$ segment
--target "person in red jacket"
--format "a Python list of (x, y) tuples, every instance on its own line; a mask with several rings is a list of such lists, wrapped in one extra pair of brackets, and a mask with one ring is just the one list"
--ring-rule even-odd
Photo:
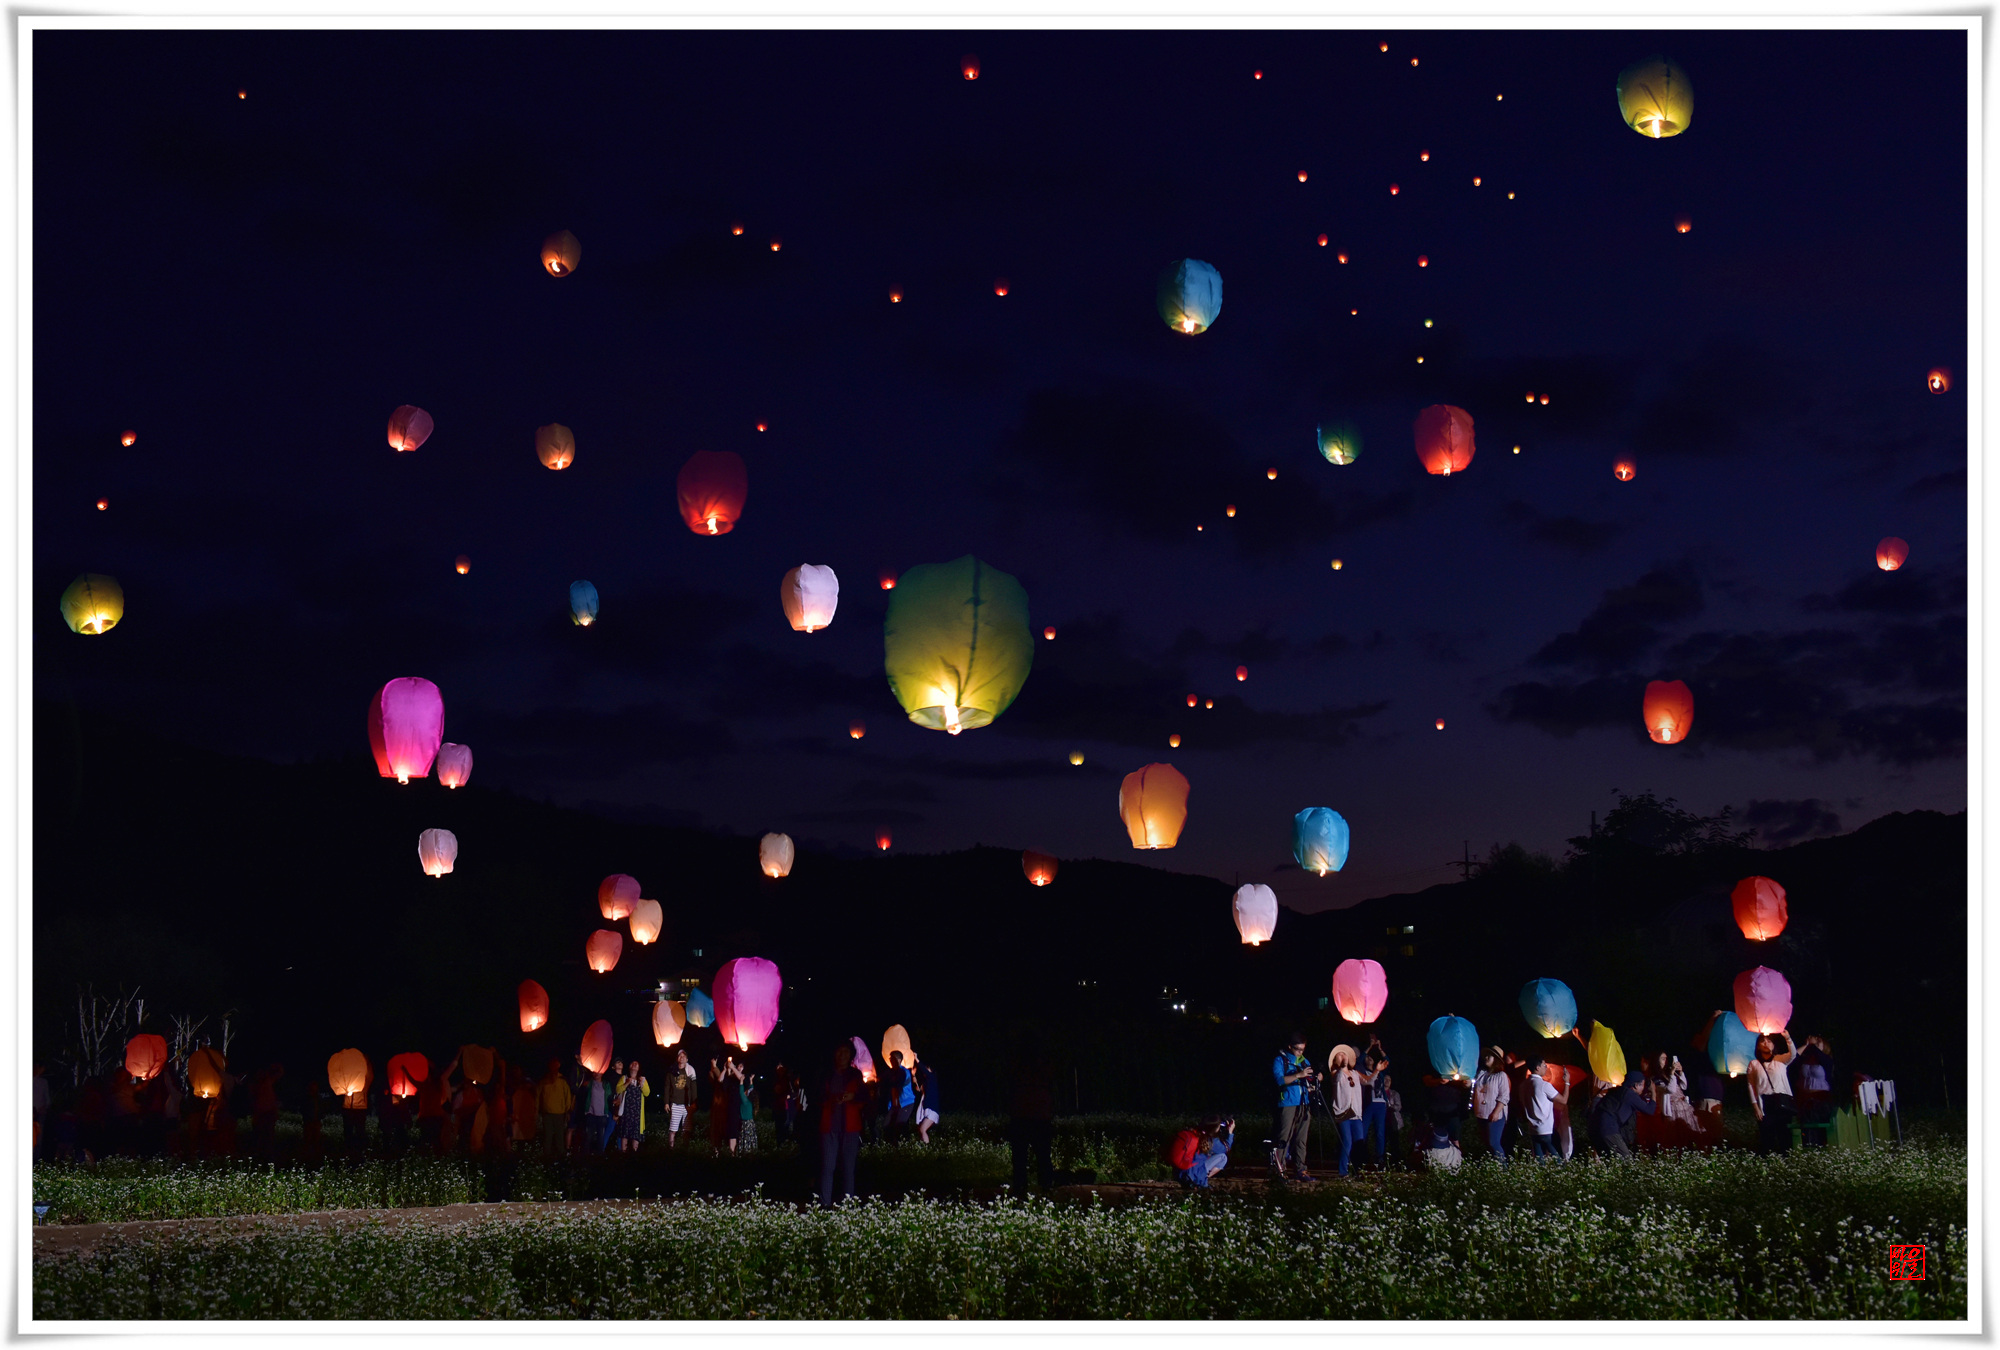
[(836, 1162), (840, 1168), (842, 1197), (855, 1194), (855, 1169), (863, 1122), (866, 1085), (862, 1075), (854, 1066), (853, 1043), (844, 1040), (836, 1047), (834, 1068), (823, 1089), (820, 1117), (821, 1146), (820, 1200), (823, 1208), (832, 1208)]

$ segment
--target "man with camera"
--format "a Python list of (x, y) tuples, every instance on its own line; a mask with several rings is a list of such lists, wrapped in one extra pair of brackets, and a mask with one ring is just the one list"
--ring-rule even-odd
[(1196, 1128), (1179, 1131), (1169, 1146), (1168, 1162), (1173, 1167), (1175, 1178), (1182, 1186), (1195, 1189), (1209, 1189), (1209, 1179), (1227, 1165), (1227, 1154), (1233, 1143), (1235, 1119), (1212, 1114), (1203, 1118)]
[(1273, 1181), (1283, 1183), (1289, 1173), (1293, 1180), (1308, 1181), (1312, 1179), (1307, 1169), (1307, 1158), (1311, 1105), (1319, 1075), (1305, 1055), (1306, 1042), (1303, 1032), (1293, 1031), (1273, 1061), (1272, 1074), (1278, 1093), (1271, 1143), (1270, 1164)]

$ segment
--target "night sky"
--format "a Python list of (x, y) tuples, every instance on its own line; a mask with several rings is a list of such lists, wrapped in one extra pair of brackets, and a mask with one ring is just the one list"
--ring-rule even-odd
[[(1304, 910), (1450, 879), (1445, 861), (1508, 840), (1556, 853), (1624, 788), (1739, 812), (1773, 844), (1856, 826), (1889, 811), (1966, 805), (1966, 38), (1963, 32), (1349, 32), (1208, 34), (38, 32), (33, 49), (34, 668), (36, 693), (182, 741), (276, 760), (365, 755), (368, 700), (392, 676), (431, 678), (481, 783), (613, 814), (864, 851), (884, 826), (903, 852), (999, 843), (1268, 882)], [(878, 572), (971, 554), (1022, 581), (1036, 630), (1055, 625), (1017, 702), (991, 726), (953, 738), (909, 724), (886, 688)], [(1192, 780), (1188, 825), (1174, 852), (1135, 855), (1114, 810), (1120, 776), (1161, 760)], [(749, 464), (748, 506), (732, 534), (698, 538), (676, 514), (675, 474), (696, 450), (735, 450)], [(1621, 68), (1665, 50), (1693, 79), (1692, 128), (1652, 142), (1623, 125), (1613, 92)], [(1154, 310), (1158, 273), (1189, 256), (1221, 271), (1225, 303), (1209, 333), (1176, 335)], [(1433, 402), (1470, 412), (1479, 450), (1466, 473), (1433, 478), (1413, 454), (1411, 421)], [(1322, 881), (1290, 865), (1290, 817), (1313, 804), (1340, 810), (1354, 830), (1348, 869)], [(843, 590), (830, 630), (795, 634), (779, 610), (779, 577), (801, 562), (832, 565)], [(127, 617), (103, 638), (71, 635), (56, 600), (81, 571), (119, 579)], [(1650, 744), (1639, 708), (1648, 679), (1685, 679), (1697, 701), (1687, 743)], [(389, 449), (386, 419), (405, 402), (430, 411), (437, 430), (415, 454)], [(1361, 428), (1363, 455), (1342, 468), (1318, 457), (1315, 425), (1336, 417)], [(534, 456), (536, 427), (574, 428), (576, 463), (551, 473)], [(583, 242), (574, 276), (547, 275), (540, 242), (565, 227)], [(595, 627), (570, 624), (567, 586), (585, 578), (603, 597)], [(1910, 541), (1900, 572), (1873, 565), (1883, 535)], [(245, 847), (216, 822), (219, 860)]]

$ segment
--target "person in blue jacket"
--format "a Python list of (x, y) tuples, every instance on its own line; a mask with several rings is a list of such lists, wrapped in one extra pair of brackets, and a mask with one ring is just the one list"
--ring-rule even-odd
[(882, 1085), (884, 1107), (887, 1118), (886, 1140), (890, 1143), (899, 1142), (910, 1126), (915, 1114), (916, 1095), (911, 1072), (904, 1064), (902, 1051), (898, 1050), (890, 1053), (890, 1066), (883, 1076)]
[(1318, 1075), (1305, 1053), (1304, 1032), (1295, 1031), (1287, 1037), (1284, 1046), (1273, 1060), (1271, 1072), (1277, 1092), (1270, 1160), (1272, 1180), (1283, 1182), (1288, 1172), (1294, 1180), (1311, 1181), (1307, 1166), (1312, 1086)]
[(1632, 1157), (1632, 1152), (1624, 1137), (1624, 1129), (1639, 1113), (1653, 1114), (1657, 1108), (1640, 1091), (1645, 1082), (1643, 1074), (1629, 1073), (1624, 1083), (1607, 1088), (1599, 1098), (1592, 1113), (1591, 1124), (1591, 1140), (1601, 1152), (1623, 1157)]
[(1198, 1189), (1208, 1189), (1210, 1178), (1226, 1166), (1228, 1150), (1233, 1146), (1234, 1118), (1226, 1119), (1216, 1115), (1209, 1115), (1202, 1120), (1199, 1127), (1204, 1139), (1191, 1167), (1175, 1171), (1176, 1180), (1186, 1186)]

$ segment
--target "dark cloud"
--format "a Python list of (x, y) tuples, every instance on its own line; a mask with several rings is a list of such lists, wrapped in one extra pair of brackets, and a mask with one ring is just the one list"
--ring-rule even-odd
[(1809, 612), (1865, 613), (1915, 616), (1963, 606), (1965, 599), (1963, 576), (1955, 574), (1940, 578), (1934, 573), (1914, 571), (1906, 568), (1888, 573), (1874, 568), (1862, 574), (1831, 596), (1816, 594), (1805, 598), (1800, 605)]
[(1817, 797), (1800, 800), (1776, 800), (1752, 799), (1743, 809), (1740, 818), (1745, 825), (1755, 828), (1767, 845), (1782, 846), (1804, 839), (1839, 833), (1842, 827), (1840, 817)]
[(1663, 640), (1661, 625), (1699, 615), (1704, 605), (1701, 586), (1690, 565), (1658, 566), (1629, 586), (1611, 589), (1574, 632), (1557, 635), (1532, 658), (1542, 665), (1594, 666), (1603, 671), (1625, 667)]
[(1776, 408), (1782, 395), (1793, 383), (1786, 368), (1770, 354), (1744, 344), (1716, 341), (1668, 368), (1663, 388), (1647, 397), (1627, 440), (1638, 454), (1709, 456), (1736, 451), (1748, 426)]
[(1612, 522), (1593, 522), (1574, 515), (1545, 516), (1529, 503), (1516, 499), (1508, 502), (1502, 509), (1502, 517), (1508, 522), (1522, 526), (1528, 539), (1580, 553), (1600, 552), (1627, 530), (1625, 526)]
[(1944, 493), (1963, 495), (1968, 489), (1967, 471), (1962, 468), (1927, 475), (1912, 482), (1904, 491), (1904, 497), (1912, 499), (1919, 499), (1927, 496)]

